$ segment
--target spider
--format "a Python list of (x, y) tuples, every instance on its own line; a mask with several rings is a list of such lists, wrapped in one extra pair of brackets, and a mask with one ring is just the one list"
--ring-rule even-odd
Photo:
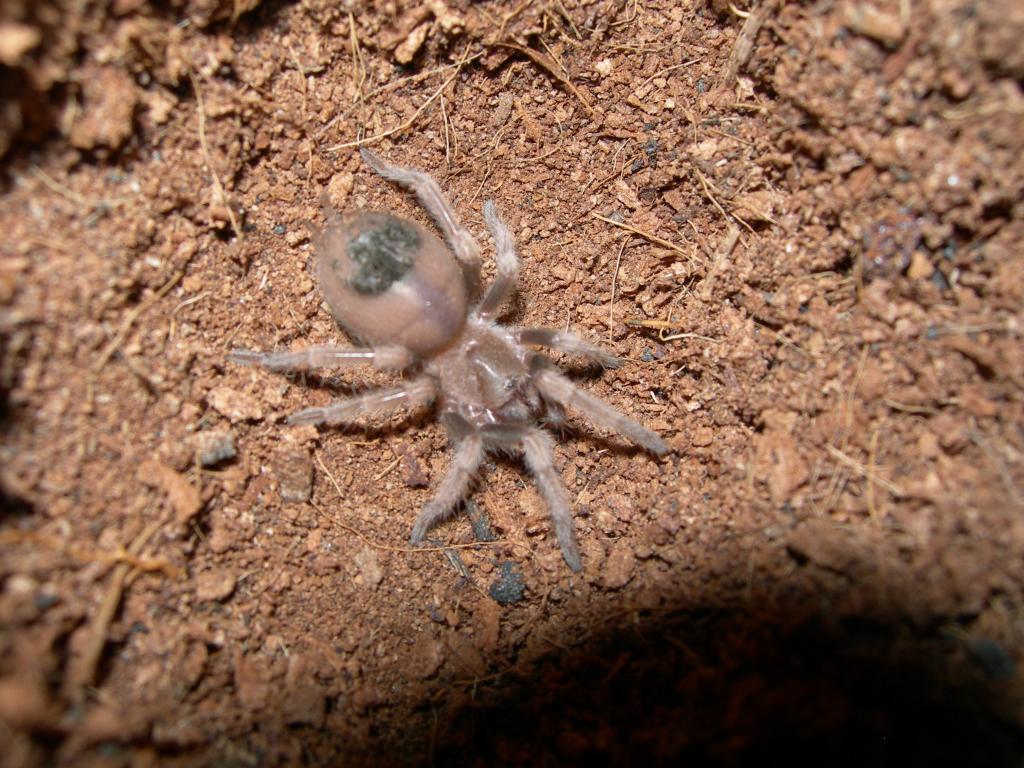
[(506, 327), (496, 323), (501, 309), (516, 287), (519, 263), (511, 233), (491, 200), (483, 205), (483, 216), (495, 242), (497, 274), (483, 292), (479, 291), (480, 249), (432, 177), (418, 170), (389, 164), (363, 147), (362, 159), (378, 174), (411, 190), (435, 221), (451, 249), (423, 226), (387, 213), (361, 211), (343, 219), (324, 199), (325, 229), (312, 227), (319, 286), (333, 317), (361, 347), (315, 346), (299, 350), (265, 353), (239, 349), (230, 353), (231, 361), (279, 372), (370, 364), (381, 369), (409, 374), (397, 387), (373, 390), (317, 407), (300, 410), (287, 418), (288, 424), (347, 425), (366, 414), (381, 414), (435, 403), (455, 449), (454, 458), (433, 499), (421, 511), (412, 529), (411, 544), (421, 543), (429, 529), (460, 506), (487, 452), (521, 453), (551, 514), (555, 534), (566, 563), (574, 572), (582, 569), (567, 492), (553, 463), (553, 440), (537, 424), (542, 416), (558, 422), (565, 407), (573, 410), (590, 422), (618, 433), (655, 455), (664, 455), (668, 448), (660, 436), (584, 390), (556, 370), (548, 359), (530, 347), (542, 347), (578, 356), (606, 367), (617, 367), (621, 360), (574, 334), (549, 328)]

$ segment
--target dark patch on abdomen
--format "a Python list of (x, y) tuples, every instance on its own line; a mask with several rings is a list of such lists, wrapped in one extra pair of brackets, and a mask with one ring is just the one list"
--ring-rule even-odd
[(379, 214), (372, 217), (371, 224), (348, 240), (348, 252), (356, 269), (355, 274), (348, 280), (351, 287), (360, 294), (372, 296), (381, 294), (390, 288), (393, 283), (400, 279), (412, 268), (415, 255), (421, 244), (420, 233), (412, 226), (396, 217), (385, 214)]

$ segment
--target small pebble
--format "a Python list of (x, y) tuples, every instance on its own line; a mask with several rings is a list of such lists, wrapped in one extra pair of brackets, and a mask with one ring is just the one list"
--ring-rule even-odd
[(377, 551), (367, 545), (354, 555), (353, 560), (359, 571), (359, 575), (364, 586), (374, 590), (378, 587), (384, 578), (385, 573)]
[(58, 603), (60, 600), (59, 596), (53, 593), (41, 592), (35, 596), (34, 601), (35, 607), (41, 610), (46, 610)]
[(212, 388), (207, 394), (206, 400), (212, 408), (226, 417), (233, 423), (241, 421), (262, 419), (263, 412), (259, 402), (250, 395), (224, 386)]
[(445, 659), (445, 648), (443, 643), (438, 639), (427, 633), (423, 633), (415, 644), (409, 662), (410, 672), (416, 677), (422, 679), (428, 679), (436, 675)]
[(613, 545), (604, 566), (601, 576), (601, 585), (607, 589), (618, 589), (626, 585), (632, 578), (635, 565), (635, 556), (628, 541), (621, 540)]
[(228, 432), (220, 430), (210, 430), (201, 432), (194, 436), (193, 443), (200, 466), (209, 467), (236, 456), (236, 450), (232, 435)]
[(934, 273), (934, 268), (927, 256), (918, 249), (912, 254), (910, 264), (907, 271), (907, 276), (913, 280), (922, 280), (930, 277)]
[(416, 456), (405, 443), (399, 443), (395, 450), (401, 459), (402, 478), (405, 485), (411, 488), (421, 488), (429, 486), (429, 480)]
[(278, 481), (280, 497), (286, 502), (301, 503), (309, 500), (312, 491), (313, 465), (309, 452), (305, 449), (286, 449), (276, 453), (272, 460), (274, 474)]
[(228, 572), (216, 571), (209, 571), (196, 576), (196, 598), (201, 601), (220, 601), (228, 597), (234, 591), (236, 584), (236, 579), (234, 575)]
[(145, 485), (161, 489), (167, 496), (169, 504), (174, 511), (177, 524), (183, 526), (202, 509), (203, 501), (198, 491), (187, 478), (165, 464), (151, 459), (142, 462), (138, 467), (137, 478)]
[(936, 269), (931, 273), (930, 280), (939, 290), (946, 291), (951, 289), (951, 286), (943, 271)]

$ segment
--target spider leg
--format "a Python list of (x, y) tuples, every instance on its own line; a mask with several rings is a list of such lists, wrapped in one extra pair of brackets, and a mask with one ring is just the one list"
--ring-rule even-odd
[(516, 253), (514, 240), (508, 227), (498, 213), (493, 201), (489, 200), (484, 203), (483, 212), (484, 218), (495, 242), (497, 273), (494, 280), (488, 287), (481, 301), (475, 311), (476, 316), (484, 320), (493, 320), (499, 310), (515, 289), (519, 270), (519, 259)]
[(530, 428), (523, 434), (522, 445), (526, 463), (534, 477), (539, 491), (549, 509), (555, 533), (566, 562), (572, 571), (580, 571), (582, 567), (581, 558), (574, 534), (572, 513), (565, 487), (553, 463), (553, 445), (550, 437), (538, 429)]
[(433, 380), (423, 375), (398, 387), (374, 390), (348, 398), (336, 401), (325, 406), (309, 408), (293, 413), (285, 420), (288, 425), (323, 424), (333, 425), (350, 423), (360, 416), (374, 412), (381, 413), (393, 412), (403, 407), (414, 407), (431, 402), (436, 395), (436, 386)]
[(325, 345), (290, 351), (265, 353), (241, 349), (231, 351), (228, 356), (230, 361), (242, 365), (258, 366), (276, 372), (340, 367), (367, 364), (383, 370), (402, 370), (415, 362), (412, 353), (400, 346), (369, 348), (354, 348)]
[(409, 543), (416, 544), (422, 541), (427, 531), (452, 511), (465, 496), (473, 476), (484, 458), (485, 452), (481, 436), (475, 432), (465, 437), (459, 444), (448, 472), (442, 481), (434, 498), (423, 508), (414, 524)]
[(605, 368), (619, 368), (622, 364), (622, 359), (589, 342), (573, 333), (546, 328), (522, 328), (515, 331), (516, 338), (522, 344), (540, 346), (574, 355), (578, 355), (593, 361)]
[(574, 537), (572, 513), (564, 485), (553, 464), (553, 444), (551, 438), (535, 426), (517, 425), (488, 425), (480, 430), (487, 448), (507, 451), (522, 450), (528, 468), (533, 475), (538, 488), (549, 509), (555, 533), (566, 562), (572, 570), (579, 571), (582, 567), (579, 551)]
[(567, 378), (548, 368), (542, 368), (534, 373), (534, 381), (539, 391), (546, 398), (576, 411), (588, 421), (621, 434), (636, 444), (657, 455), (663, 455), (668, 451), (668, 447), (659, 435), (621, 413), (609, 404), (581, 389)]
[(387, 179), (403, 185), (415, 193), (422, 206), (428, 211), (442, 231), (460, 262), (475, 276), (479, 275), (480, 263), (480, 248), (471, 234), (461, 224), (456, 214), (435, 180), (430, 175), (414, 169), (390, 164), (363, 146), (360, 150), (363, 160), (378, 174)]

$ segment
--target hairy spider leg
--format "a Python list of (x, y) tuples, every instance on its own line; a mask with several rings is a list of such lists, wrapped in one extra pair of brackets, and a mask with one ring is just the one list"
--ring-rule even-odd
[(526, 464), (533, 475), (539, 491), (549, 510), (555, 533), (567, 565), (574, 571), (580, 571), (583, 566), (574, 533), (572, 512), (564, 484), (553, 463), (553, 442), (549, 436), (537, 428), (528, 428), (523, 435), (522, 444)]
[(285, 422), (291, 425), (349, 424), (361, 416), (372, 413), (390, 413), (405, 407), (415, 407), (425, 405), (433, 401), (437, 393), (436, 385), (430, 377), (422, 376), (397, 387), (378, 389), (330, 403), (326, 406), (307, 408), (290, 415)]
[(475, 312), (476, 317), (484, 321), (493, 321), (502, 306), (514, 291), (518, 277), (520, 262), (516, 252), (514, 239), (508, 227), (499, 214), (493, 201), (488, 199), (483, 206), (484, 219), (494, 238), (497, 273), (493, 281), (487, 289)]
[(591, 343), (571, 332), (547, 328), (532, 327), (515, 329), (514, 333), (517, 340), (520, 344), (539, 346), (574, 355), (580, 356), (597, 363), (605, 368), (619, 368), (622, 364), (622, 359)]
[(459, 442), (451, 466), (442, 481), (433, 499), (427, 503), (415, 521), (409, 543), (416, 544), (422, 541), (427, 531), (453, 511), (466, 495), (471, 481), (485, 455), (483, 440), (479, 433), (470, 433)]
[(275, 372), (292, 371), (299, 371), (370, 364), (379, 369), (397, 371), (403, 370), (414, 363), (415, 359), (410, 351), (400, 346), (390, 346), (371, 348), (355, 348), (324, 345), (308, 347), (300, 350), (265, 353), (241, 349), (231, 351), (228, 356), (230, 361), (238, 364), (262, 367)]
[(575, 411), (587, 421), (620, 434), (652, 453), (659, 455), (667, 453), (668, 447), (659, 435), (619, 412), (611, 405), (583, 390), (564, 376), (548, 368), (541, 368), (534, 373), (534, 381), (542, 396)]
[(475, 282), (479, 275), (480, 265), (480, 248), (470, 232), (461, 225), (460, 220), (437, 183), (430, 175), (414, 169), (390, 164), (366, 148), (361, 146), (360, 152), (363, 159), (373, 170), (386, 179), (393, 181), (413, 191), (424, 208), (429, 212), (448, 241), (456, 257), (470, 272)]
[(488, 425), (480, 429), (486, 448), (508, 452), (522, 452), (527, 468), (533, 476), (538, 489), (549, 511), (556, 537), (566, 562), (573, 571), (582, 570), (582, 562), (574, 534), (573, 515), (564, 485), (554, 463), (554, 444), (549, 435), (537, 427), (524, 424), (509, 425)]

